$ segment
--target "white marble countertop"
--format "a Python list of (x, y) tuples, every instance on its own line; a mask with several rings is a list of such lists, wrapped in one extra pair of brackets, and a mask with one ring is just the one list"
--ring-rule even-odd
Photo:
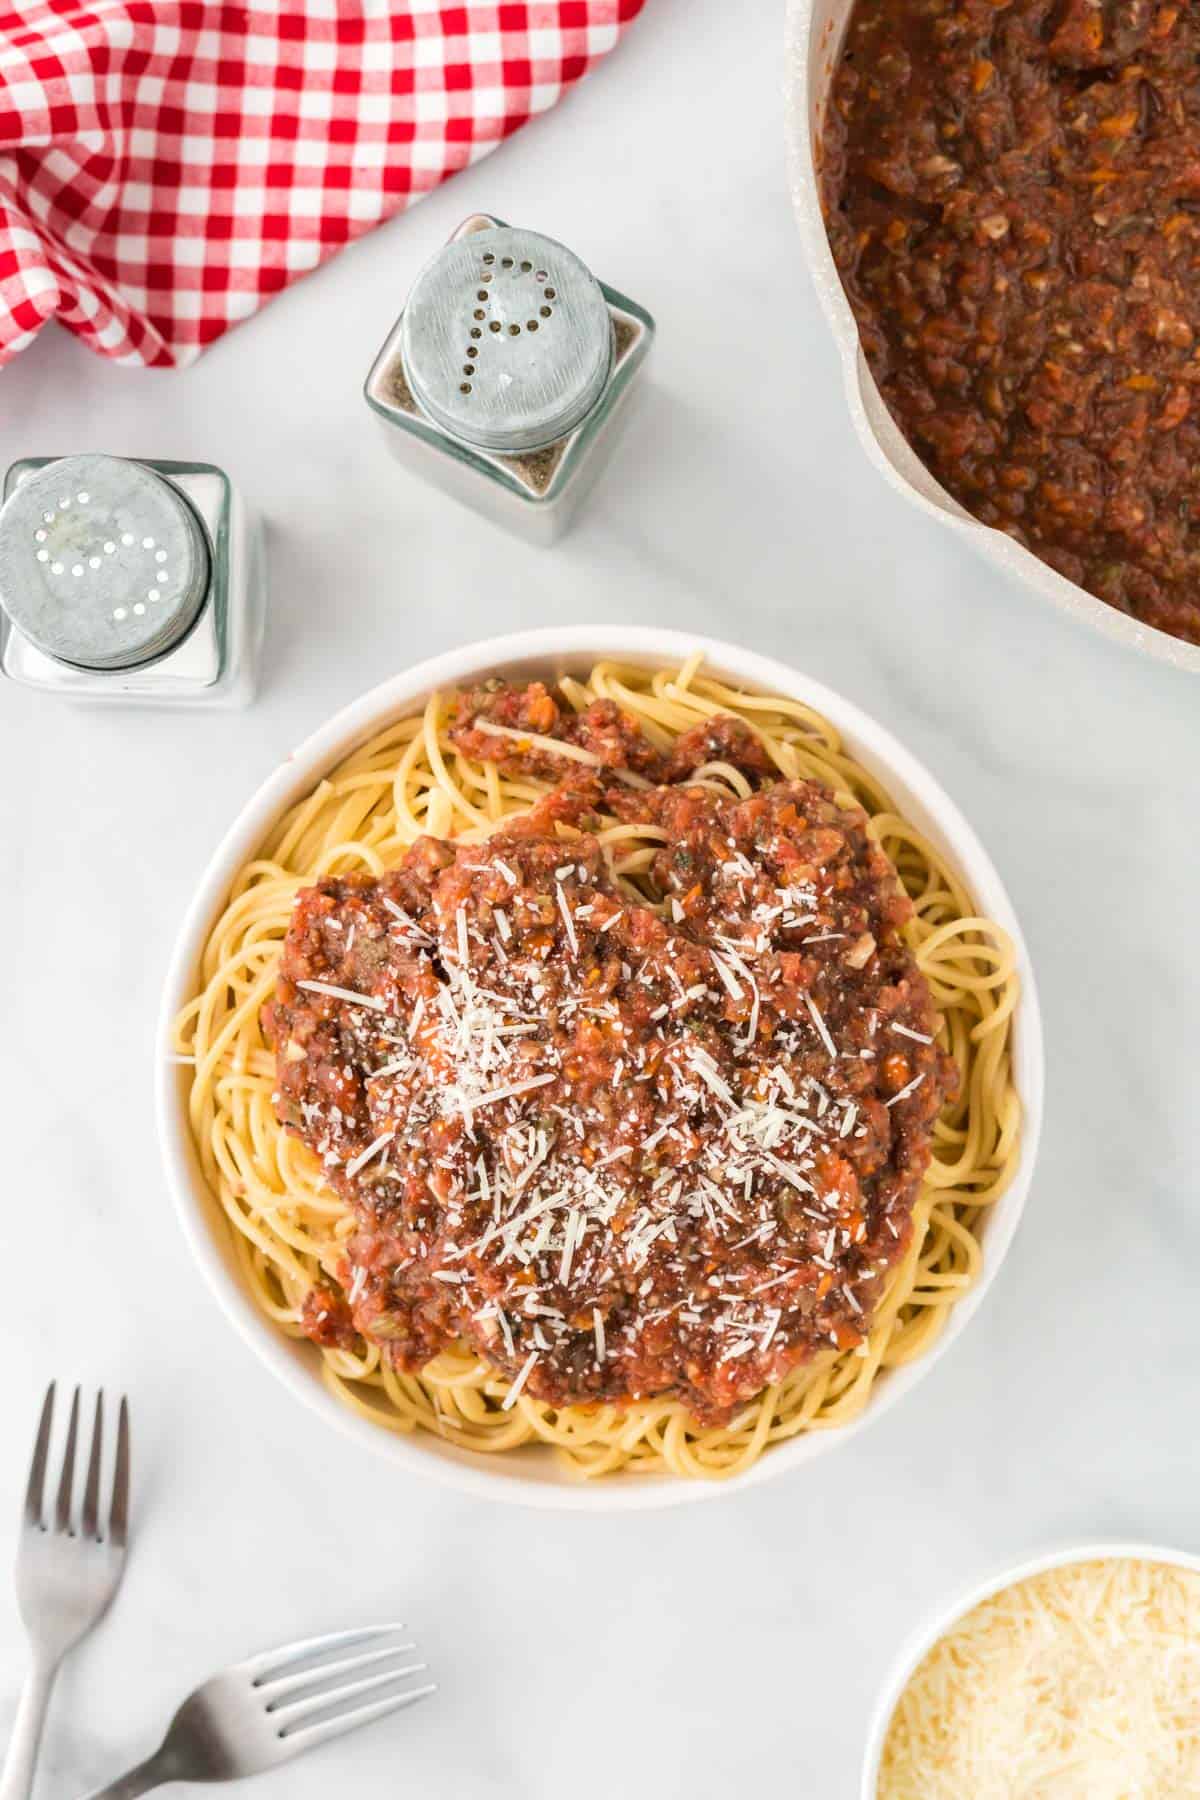
[[(6, 684), (0, 693), (5, 1269), (0, 1325), (0, 1553), (7, 1558), (38, 1400), (50, 1375), (129, 1388), (136, 1422), (137, 1543), (114, 1614), (70, 1662), (52, 1718), (40, 1795), (65, 1800), (139, 1755), (194, 1679), (262, 1644), (366, 1618), (404, 1616), (427, 1643), (444, 1685), (437, 1701), (244, 1791), (296, 1800), (350, 1792), (531, 1800), (740, 1792), (854, 1797), (870, 1703), (901, 1637), (932, 1603), (994, 1565), (1063, 1540), (1123, 1535), (1200, 1548), (1196, 1016), (1200, 1016), (1197, 684), (1059, 618), (889, 492), (854, 441), (789, 211), (784, 168), (780, 7), (654, 0), (622, 51), (557, 113), (281, 298), (180, 376), (112, 368), (53, 329), (0, 378), (0, 459), (90, 449), (221, 462), (270, 521), (272, 580), (266, 683), (254, 709), (233, 715), (78, 709)], [(164, 1192), (150, 1111), (150, 1029), (169, 944), (197, 875), (228, 820), (284, 748), (381, 675), (461, 640), (555, 620), (647, 620), (734, 638), (795, 663), (866, 706), (928, 763), (973, 820), (1021, 911), (1041, 981), (1048, 1050), (1047, 1130), (1025, 1222), (999, 1283), (967, 1335), (912, 1398), (838, 1453), (753, 1492), (694, 1508), (608, 1519), (488, 1508), (399, 1475), (302, 1412), (234, 1338), (190, 1263)], [(489, 208), (563, 238), (659, 317), (660, 335), (639, 420), (577, 530), (553, 552), (527, 548), (418, 484), (390, 463), (359, 395), (362, 377), (416, 270), (465, 214)], [(10, 1717), (25, 1657), (14, 1606), (0, 1588), (0, 1733)]]

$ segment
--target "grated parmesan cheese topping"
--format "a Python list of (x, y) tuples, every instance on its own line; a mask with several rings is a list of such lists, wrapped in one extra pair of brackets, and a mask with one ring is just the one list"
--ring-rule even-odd
[(878, 1800), (1181, 1800), (1200, 1793), (1200, 1574), (1171, 1565), (1125, 1558), (1065, 1565), (1016, 1584), (978, 1605), (933, 1646), (905, 1688), (888, 1728), (877, 1789)]

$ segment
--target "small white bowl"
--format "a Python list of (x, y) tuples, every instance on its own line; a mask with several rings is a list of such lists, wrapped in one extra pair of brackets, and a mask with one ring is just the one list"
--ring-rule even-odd
[[(676, 1505), (759, 1483), (833, 1450), (915, 1386), (958, 1337), (992, 1283), (1012, 1240), (1028, 1192), (1041, 1126), (1043, 1091), (1042, 1032), (1035, 984), (1021, 930), (997, 872), (965, 819), (929, 773), (888, 732), (842, 697), (783, 664), (727, 644), (655, 628), (602, 626), (539, 630), (473, 644), (432, 659), (384, 682), (339, 712), (300, 747), (259, 787), (214, 853), (186, 915), (168, 973), (158, 1029), (157, 1113), (168, 1180), (192, 1254), (229, 1319), (258, 1356), (300, 1400), (403, 1470), (430, 1475), (484, 1499), (584, 1510), (607, 1511)], [(679, 663), (700, 650), (715, 675), (751, 689), (791, 696), (817, 709), (839, 729), (850, 751), (886, 783), (902, 813), (930, 838), (957, 871), (979, 908), (1011, 933), (1023, 984), (1014, 1037), (1014, 1077), (1023, 1109), (1021, 1154), (1013, 1180), (987, 1220), (985, 1272), (975, 1289), (956, 1305), (935, 1347), (917, 1362), (883, 1376), (861, 1418), (839, 1429), (808, 1434), (772, 1448), (743, 1474), (721, 1483), (664, 1476), (620, 1476), (588, 1483), (567, 1475), (548, 1448), (528, 1446), (507, 1457), (483, 1457), (426, 1433), (399, 1436), (356, 1416), (323, 1385), (314, 1347), (285, 1336), (261, 1313), (239, 1280), (227, 1223), (201, 1174), (188, 1123), (186, 1071), (170, 1061), (172, 1020), (192, 994), (203, 947), (239, 868), (254, 854), (278, 817), (359, 744), (390, 721), (420, 709), (430, 692), (498, 676), (512, 680), (586, 671), (601, 657), (653, 667)]]
[(925, 513), (963, 533), (976, 549), (1056, 606), (1130, 648), (1181, 669), (1200, 671), (1200, 648), (1147, 625), (1109, 605), (1063, 577), (1006, 534), (975, 519), (933, 478), (905, 439), (883, 401), (861, 349), (857, 325), (834, 262), (821, 209), (815, 155), (828, 92), (854, 0), (789, 0), (786, 55), (787, 119), (790, 185), (806, 258), (841, 361), (848, 408), (864, 449), (890, 485)]
[(905, 1643), (877, 1703), (868, 1733), (860, 1800), (877, 1800), (877, 1788), (882, 1755), (893, 1713), (910, 1679), (930, 1649), (974, 1608), (1008, 1588), (1052, 1569), (1079, 1563), (1110, 1560), (1135, 1560), (1168, 1564), (1200, 1573), (1200, 1556), (1159, 1546), (1127, 1542), (1089, 1543), (1040, 1555), (998, 1573), (962, 1592), (931, 1622), (927, 1620)]

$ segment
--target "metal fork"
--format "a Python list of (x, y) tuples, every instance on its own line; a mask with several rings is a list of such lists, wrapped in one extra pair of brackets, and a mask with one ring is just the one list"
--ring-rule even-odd
[(117, 1781), (89, 1794), (85, 1800), (130, 1800), (168, 1782), (220, 1782), (243, 1778), (278, 1766), (312, 1748), (423, 1699), (436, 1691), (435, 1683), (409, 1687), (408, 1678), (427, 1671), (426, 1663), (403, 1661), (416, 1645), (391, 1642), (405, 1627), (392, 1625), (343, 1632), (284, 1646), (245, 1661), (211, 1678), (187, 1698), (177, 1711), (157, 1752)]
[(128, 1406), (123, 1397), (120, 1404), (116, 1460), (110, 1510), (104, 1519), (99, 1498), (103, 1432), (103, 1395), (97, 1394), (88, 1467), (78, 1522), (73, 1504), (80, 1407), (80, 1388), (75, 1389), (52, 1522), (45, 1521), (44, 1489), (55, 1401), (55, 1384), (51, 1382), (44, 1401), (27, 1488), (16, 1570), (18, 1602), (32, 1650), (32, 1667), (20, 1701), (0, 1783), (0, 1800), (28, 1800), (49, 1699), (62, 1658), (104, 1616), (120, 1581), (127, 1543), (130, 1448)]

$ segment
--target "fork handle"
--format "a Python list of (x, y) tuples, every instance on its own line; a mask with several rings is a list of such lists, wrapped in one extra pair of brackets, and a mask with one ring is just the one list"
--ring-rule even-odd
[(153, 1789), (179, 1778), (177, 1771), (169, 1765), (162, 1748), (151, 1757), (130, 1770), (116, 1781), (89, 1793), (83, 1800), (131, 1800)]
[(31, 1792), (47, 1709), (58, 1668), (58, 1659), (35, 1654), (19, 1703), (0, 1782), (0, 1800), (27, 1800)]

